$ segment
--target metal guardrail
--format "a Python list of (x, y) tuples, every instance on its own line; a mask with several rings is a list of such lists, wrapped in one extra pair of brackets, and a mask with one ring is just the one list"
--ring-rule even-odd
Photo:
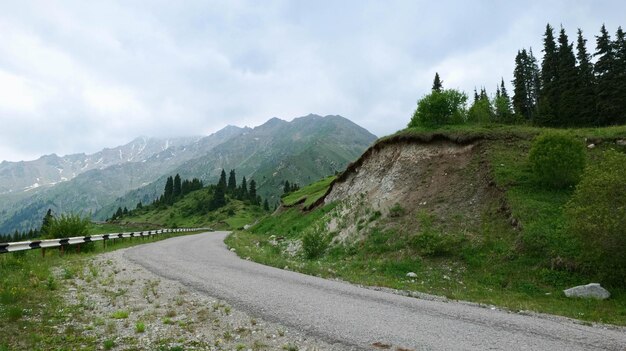
[(24, 241), (18, 242), (0, 243), (0, 254), (35, 249), (42, 249), (67, 246), (98, 241), (114, 240), (115, 239), (139, 237), (147, 237), (161, 234), (187, 232), (210, 230), (210, 228), (180, 228), (176, 229), (162, 229), (145, 231), (104, 234), (86, 236), (44, 240)]

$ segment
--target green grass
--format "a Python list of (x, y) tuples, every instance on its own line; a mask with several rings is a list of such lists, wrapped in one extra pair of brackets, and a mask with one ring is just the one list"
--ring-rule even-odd
[[(101, 243), (94, 243), (90, 252), (75, 253), (75, 250), (67, 250), (62, 257), (58, 250), (48, 249), (44, 258), (41, 250), (33, 250), (4, 254), (0, 254), (0, 328), (2, 336), (0, 340), (0, 350), (4, 347), (10, 350), (93, 350), (102, 347), (95, 337), (85, 335), (77, 328), (62, 328), (58, 330), (54, 326), (60, 326), (82, 318), (80, 307), (68, 305), (63, 297), (64, 287), (60, 282), (65, 279), (72, 279), (76, 273), (82, 271), (94, 255), (149, 242), (162, 240), (171, 237), (191, 234), (190, 232), (155, 236), (148, 239), (125, 239), (108, 241), (105, 249)], [(111, 340), (104, 342), (104, 349), (114, 348)], [(55, 270), (61, 271), (61, 276), (57, 277), (51, 272)]]
[(282, 198), (282, 203), (287, 206), (292, 206), (299, 203), (302, 203), (304, 207), (310, 206), (323, 196), (324, 196), (332, 182), (337, 176), (329, 176), (310, 185), (302, 188), (294, 192), (288, 194)]
[[(303, 234), (337, 216), (332, 210), (339, 204), (332, 204), (303, 213), (294, 207), (264, 219), (249, 231), (235, 233), (227, 238), (227, 244), (237, 249), (237, 255), (280, 268), (285, 267), (308, 274), (331, 278), (338, 278), (361, 284), (422, 292), (505, 307), (514, 311), (534, 311), (561, 315), (586, 321), (626, 325), (626, 288), (610, 285), (611, 298), (603, 301), (564, 298), (562, 290), (571, 286), (590, 283), (594, 279), (567, 267), (568, 259), (577, 253), (577, 243), (563, 231), (565, 220), (562, 210), (574, 189), (550, 190), (534, 184), (527, 163), (527, 157), (533, 137), (545, 129), (523, 126), (451, 126), (437, 131), (415, 129), (403, 131), (396, 135), (427, 139), (432, 135), (440, 133), (458, 140), (468, 140), (478, 136), (489, 140), (483, 142), (483, 156), (488, 161), (497, 187), (504, 190), (505, 211), (498, 200), (485, 208), (480, 223), (469, 227), (462, 222), (442, 226), (438, 219), (422, 213), (418, 213), (419, 231), (401, 225), (407, 218), (381, 218), (373, 213), (374, 225), (362, 227), (366, 238), (353, 244), (331, 246), (322, 256), (314, 260), (308, 259), (301, 253), (295, 256), (285, 253), (286, 241), (303, 238)], [(597, 129), (573, 129), (568, 131), (577, 137), (597, 138), (598, 147), (588, 150), (589, 162), (594, 162), (602, 150), (619, 147), (604, 141), (626, 138), (626, 126)], [(285, 237), (284, 243), (272, 244), (271, 235)], [(416, 272), (417, 279), (406, 278), (406, 272)], [(516, 226), (511, 225), (508, 212), (517, 220)], [(290, 201), (297, 202), (300, 197), (294, 193)], [(303, 188), (302, 193), (306, 194), (311, 189)]]
[(163, 206), (155, 208), (146, 206), (142, 210), (134, 211), (132, 215), (124, 217), (120, 220), (128, 226), (144, 226), (153, 227), (157, 226), (170, 227), (205, 227), (229, 230), (241, 228), (245, 225), (254, 223), (267, 214), (260, 206), (251, 205), (247, 202), (229, 198), (226, 206), (213, 211), (206, 210), (212, 194), (210, 189), (205, 188), (190, 193), (180, 200), (169, 206)]

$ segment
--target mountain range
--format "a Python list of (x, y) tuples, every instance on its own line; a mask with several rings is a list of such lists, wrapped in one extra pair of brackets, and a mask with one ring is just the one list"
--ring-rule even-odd
[(342, 116), (320, 116), (311, 114), (288, 122), (274, 117), (256, 128), (228, 126), (209, 136), (163, 139), (141, 137), (121, 146), (88, 155), (78, 154), (65, 156), (47, 155), (33, 161), (0, 162), (0, 233), (36, 228), (48, 207), (57, 213), (68, 212), (91, 213), (94, 219), (106, 219), (119, 207), (133, 208), (138, 202), (149, 203), (162, 193), (166, 178), (177, 173), (184, 179), (196, 177), (208, 183), (216, 182), (222, 169), (236, 169), (238, 181), (244, 176), (257, 182), (259, 195), (275, 203), (282, 192), (282, 185), (285, 180), (303, 185), (341, 170), (360, 155), (377, 137)]

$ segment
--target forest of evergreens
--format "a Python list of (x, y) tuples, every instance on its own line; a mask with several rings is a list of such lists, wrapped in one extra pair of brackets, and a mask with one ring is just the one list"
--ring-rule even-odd
[(508, 94), (503, 78), (498, 85), (494, 97), (490, 98), (485, 88), (475, 91), (471, 107), (466, 108), (468, 98), (465, 93), (454, 89), (444, 89), (439, 73), (435, 75), (432, 92), (420, 100), (409, 126), (414, 127), (418, 126), (433, 127), (446, 124), (477, 123), (502, 123), (506, 124), (521, 123), (552, 127), (594, 127), (626, 124), (626, 37), (620, 26), (612, 38), (605, 26), (601, 27), (599, 35), (595, 36), (595, 53), (589, 54), (582, 31), (578, 28), (576, 44), (570, 40), (563, 27), (556, 37), (554, 28), (548, 23), (543, 38), (543, 57), (539, 64), (531, 48), (519, 50), (515, 58), (515, 66), (513, 74), (513, 97)]

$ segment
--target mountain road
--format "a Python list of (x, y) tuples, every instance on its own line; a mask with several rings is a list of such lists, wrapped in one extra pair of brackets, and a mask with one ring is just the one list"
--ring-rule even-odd
[(301, 331), (316, 338), (351, 349), (430, 350), (626, 350), (626, 332), (624, 328), (610, 328), (582, 325), (566, 318), (524, 315), (463, 303), (426, 300), (358, 287), (344, 282), (329, 280), (266, 266), (241, 259), (233, 252), (229, 251), (223, 242), (228, 232), (214, 232), (173, 238), (129, 249), (125, 254), (128, 259), (165, 278), (176, 280), (193, 289), (223, 299), (242, 311)]

